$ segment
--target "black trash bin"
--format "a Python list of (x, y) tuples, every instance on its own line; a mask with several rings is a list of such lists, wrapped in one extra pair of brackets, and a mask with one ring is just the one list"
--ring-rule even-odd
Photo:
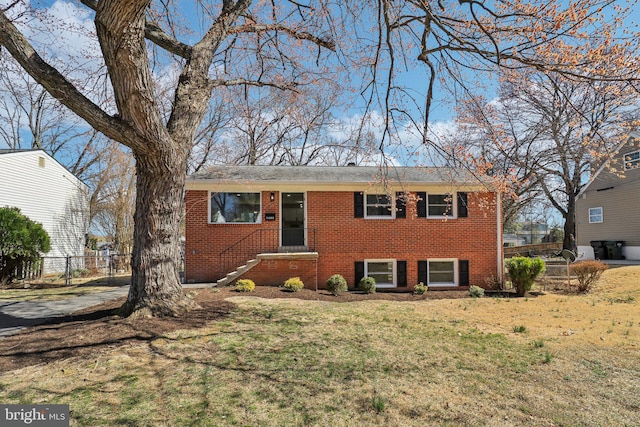
[(590, 241), (590, 245), (591, 245), (594, 251), (594, 255), (596, 259), (603, 260), (609, 259), (608, 256), (608, 247), (607, 249), (606, 241)]
[(606, 241), (606, 246), (609, 259), (614, 260), (622, 260), (625, 258), (622, 254), (622, 249), (624, 245), (624, 241)]

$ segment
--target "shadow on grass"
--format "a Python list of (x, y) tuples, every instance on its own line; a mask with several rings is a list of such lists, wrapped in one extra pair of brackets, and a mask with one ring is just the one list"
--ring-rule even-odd
[(197, 328), (204, 326), (211, 321), (225, 317), (235, 309), (236, 305), (225, 301), (208, 301), (200, 304), (201, 308), (192, 311), (181, 317), (153, 318), (123, 318), (115, 314), (126, 298), (120, 299), (86, 310), (77, 314), (46, 319), (18, 319), (8, 316), (0, 317), (0, 322), (12, 322), (18, 327), (28, 327), (13, 335), (0, 339), (0, 370), (5, 371), (71, 357), (91, 355), (116, 345), (152, 340), (174, 330)]

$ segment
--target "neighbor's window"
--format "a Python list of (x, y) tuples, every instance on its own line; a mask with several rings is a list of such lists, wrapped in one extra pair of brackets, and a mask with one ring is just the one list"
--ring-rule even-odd
[(396, 262), (392, 259), (387, 259), (383, 260), (365, 260), (365, 276), (374, 278), (376, 282), (376, 287), (395, 287), (395, 272)]
[(455, 267), (456, 263), (455, 260), (430, 260), (428, 263), (428, 280), (430, 285), (456, 285), (456, 280)]
[(427, 196), (428, 208), (428, 217), (451, 217), (454, 215), (453, 210), (453, 196), (449, 194), (430, 194)]
[(259, 223), (261, 216), (261, 200), (260, 193), (211, 193), (210, 218), (210, 223)]
[(595, 208), (589, 208), (589, 223), (602, 223), (603, 221), (603, 208), (601, 207), (597, 207)]
[(384, 194), (367, 194), (365, 200), (366, 205), (365, 207), (366, 217), (392, 218), (394, 217), (393, 206), (393, 202), (392, 198), (388, 195)]
[(640, 151), (636, 151), (636, 152), (629, 153), (624, 155), (624, 169), (627, 170), (635, 169), (640, 167)]

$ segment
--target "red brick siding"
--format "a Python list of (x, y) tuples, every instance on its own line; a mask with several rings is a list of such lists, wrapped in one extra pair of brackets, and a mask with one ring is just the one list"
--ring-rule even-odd
[(247, 278), (252, 280), (257, 284), (265, 286), (279, 286), (283, 284), (285, 280), (294, 277), (299, 277), (302, 281), (307, 289), (316, 289), (316, 279), (317, 265), (316, 260), (298, 260), (279, 259), (275, 260), (264, 260), (240, 277), (238, 278)]
[[(452, 258), (469, 261), (470, 284), (483, 286), (486, 278), (497, 275), (497, 246), (498, 224), (495, 211), (495, 193), (468, 193), (468, 217), (444, 220), (416, 218), (415, 206), (407, 206), (407, 219), (376, 219), (354, 218), (354, 192), (309, 192), (307, 194), (307, 227), (316, 229), (316, 249), (319, 254), (317, 265), (319, 286), (323, 287), (328, 277), (337, 273), (342, 274), (351, 286), (354, 281), (354, 262), (366, 259), (387, 258), (407, 261), (407, 280), (409, 290), (418, 283), (418, 261), (436, 258)], [(224, 276), (227, 272), (217, 270), (220, 252), (235, 242), (259, 228), (277, 228), (280, 220), (278, 191), (273, 202), (269, 200), (269, 192), (262, 192), (263, 224), (208, 224), (208, 193), (204, 191), (186, 191), (186, 281), (214, 281)], [(255, 280), (257, 274), (263, 274), (258, 268), (265, 268), (259, 265), (245, 276)], [(264, 221), (265, 212), (277, 212), (276, 221)], [(283, 279), (279, 276), (273, 282)]]

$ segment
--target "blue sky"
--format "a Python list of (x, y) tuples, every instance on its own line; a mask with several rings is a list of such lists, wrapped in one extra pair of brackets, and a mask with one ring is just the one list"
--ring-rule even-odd
[[(83, 61), (85, 67), (92, 56), (99, 56), (99, 50), (96, 43), (92, 43), (85, 33), (92, 31), (92, 18), (85, 8), (76, 2), (52, 1), (48, 0), (42, 1), (33, 0), (32, 4), (50, 7), (53, 15), (59, 17), (66, 16), (73, 26), (68, 27), (64, 36), (59, 36), (54, 44), (48, 43), (53, 49), (52, 54), (67, 59), (75, 56), (74, 60), (78, 62)], [(437, 128), (447, 129), (454, 117), (454, 103), (451, 96), (440, 88), (436, 87), (435, 99), (430, 114), (430, 124)], [(426, 90), (427, 75), (422, 65), (418, 63), (413, 69), (404, 72), (400, 75), (399, 83), (407, 88), (416, 97), (418, 104), (424, 104), (424, 94)], [(361, 113), (364, 100), (354, 95), (352, 108), (346, 112), (345, 120), (350, 120), (349, 115), (356, 116)], [(195, 10), (187, 8), (193, 2), (179, 2), (180, 7), (184, 9), (187, 20), (195, 24), (199, 17)], [(628, 27), (633, 31), (637, 32), (640, 21), (640, 11), (637, 7), (628, 20)], [(483, 90), (488, 99), (493, 98), (496, 85), (491, 81), (483, 77), (483, 81), (486, 86)], [(33, 36), (44, 44), (51, 41), (45, 32), (34, 32)], [(0, 4), (7, 5), (11, 0), (0, 0)], [(104, 82), (97, 80), (91, 83), (96, 86)], [(410, 140), (411, 135), (405, 134), (400, 136)], [(627, 1), (620, 1), (619, 5), (624, 5)]]

